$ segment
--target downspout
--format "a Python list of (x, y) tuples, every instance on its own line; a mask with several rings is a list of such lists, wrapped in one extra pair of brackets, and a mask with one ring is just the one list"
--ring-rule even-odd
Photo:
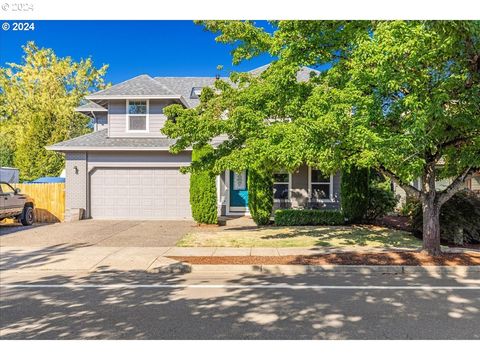
[(92, 111), (90, 111), (91, 114), (94, 120), (94, 130), (95, 132), (98, 131), (98, 126), (96, 117), (94, 112)]

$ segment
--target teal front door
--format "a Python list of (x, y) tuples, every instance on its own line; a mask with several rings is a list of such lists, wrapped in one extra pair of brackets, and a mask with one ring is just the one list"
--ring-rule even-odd
[(230, 211), (243, 211), (247, 209), (248, 203), (248, 194), (247, 181), (248, 171), (244, 170), (243, 172), (237, 173), (230, 171)]

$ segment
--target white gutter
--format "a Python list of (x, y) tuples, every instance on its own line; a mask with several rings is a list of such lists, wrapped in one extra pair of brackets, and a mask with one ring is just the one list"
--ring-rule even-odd
[(74, 111), (81, 112), (108, 112), (108, 110), (107, 109), (91, 108), (84, 108), (78, 107), (74, 109), (76, 110)]
[[(73, 151), (169, 151), (171, 147), (92, 147), (70, 146), (47, 146), (46, 149), (52, 151), (66, 152)], [(182, 151), (191, 151), (193, 148), (188, 148)]]
[(182, 95), (93, 95), (95, 94), (84, 97), (88, 100), (121, 100), (130, 99), (134, 100), (139, 99), (169, 99), (180, 100), (180, 102), (188, 108), (190, 107)]
[(94, 112), (92, 110), (91, 113), (92, 117), (93, 115), (94, 123), (94, 131), (97, 131), (98, 130), (98, 126), (96, 117)]

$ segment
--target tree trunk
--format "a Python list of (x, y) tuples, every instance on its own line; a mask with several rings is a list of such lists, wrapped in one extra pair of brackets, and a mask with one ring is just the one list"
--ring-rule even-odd
[(439, 219), (440, 211), (440, 207), (434, 203), (428, 202), (422, 204), (423, 210), (423, 250), (425, 251), (430, 255), (441, 255), (440, 242), (440, 223)]
[(423, 251), (427, 252), (430, 255), (441, 255), (440, 240), (440, 210), (441, 204), (438, 203), (435, 180), (436, 180), (435, 171), (435, 163), (428, 163), (426, 169), (426, 171), (422, 179), (422, 197), (423, 223)]

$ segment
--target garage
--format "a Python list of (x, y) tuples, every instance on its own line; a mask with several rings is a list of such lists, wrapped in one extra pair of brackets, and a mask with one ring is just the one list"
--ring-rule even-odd
[(90, 216), (95, 219), (191, 219), (191, 213), (189, 201), (189, 175), (180, 173), (178, 166), (169, 168), (95, 168), (90, 175)]

